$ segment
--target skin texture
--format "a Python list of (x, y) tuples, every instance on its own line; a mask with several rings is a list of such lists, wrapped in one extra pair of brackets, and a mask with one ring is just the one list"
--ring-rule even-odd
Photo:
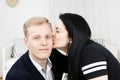
[(107, 75), (103, 75), (105, 76), (102, 76), (90, 79), (88, 80), (108, 80), (108, 76)]
[(42, 66), (45, 67), (45, 65), (49, 56), (50, 56), (52, 48), (52, 31), (50, 27), (47, 23), (45, 23), (41, 25), (34, 25), (28, 28), (28, 33), (27, 38), (26, 36), (24, 40), (25, 42), (25, 43), (29, 50), (30, 56), (38, 63)]

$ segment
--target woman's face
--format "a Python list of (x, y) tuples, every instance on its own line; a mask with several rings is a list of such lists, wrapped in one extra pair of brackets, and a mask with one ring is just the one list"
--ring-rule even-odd
[(58, 20), (55, 26), (54, 33), (53, 41), (54, 45), (53, 44), (54, 48), (60, 49), (66, 52), (68, 48), (69, 42), (69, 38), (68, 33), (66, 29), (64, 24), (63, 23), (61, 19), (58, 19)]

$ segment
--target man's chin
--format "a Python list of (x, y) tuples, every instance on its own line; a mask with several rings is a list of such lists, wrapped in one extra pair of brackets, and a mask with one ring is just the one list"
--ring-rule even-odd
[(40, 60), (46, 60), (50, 57), (46, 57), (44, 58), (40, 58)]

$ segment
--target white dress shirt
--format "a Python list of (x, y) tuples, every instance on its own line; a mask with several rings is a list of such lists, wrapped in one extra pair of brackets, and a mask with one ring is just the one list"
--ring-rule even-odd
[(51, 69), (52, 65), (51, 61), (48, 59), (48, 61), (47, 66), (45, 71), (44, 68), (37, 63), (37, 62), (33, 60), (31, 56), (29, 54), (30, 60), (31, 60), (33, 64), (42, 75), (45, 79), (46, 80), (54, 80), (53, 74)]

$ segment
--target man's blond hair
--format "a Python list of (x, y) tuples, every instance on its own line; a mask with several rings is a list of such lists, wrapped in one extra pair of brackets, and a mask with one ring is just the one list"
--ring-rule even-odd
[(48, 23), (46, 24), (50, 25), (50, 26), (52, 29), (51, 24), (47, 18), (43, 17), (35, 16), (37, 17), (33, 17), (29, 19), (24, 23), (23, 28), (24, 34), (26, 38), (28, 33), (28, 28), (35, 25), (41, 25), (45, 23)]

